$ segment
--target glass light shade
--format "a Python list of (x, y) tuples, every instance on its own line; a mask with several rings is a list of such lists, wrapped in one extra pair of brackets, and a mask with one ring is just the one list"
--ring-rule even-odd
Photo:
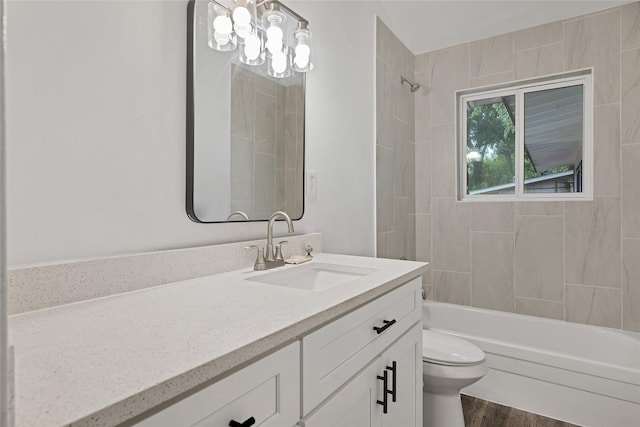
[(247, 7), (239, 6), (234, 9), (233, 14), (233, 18), (235, 25), (242, 27), (248, 26), (251, 22), (251, 14)]
[(233, 25), (231, 19), (225, 14), (221, 15), (217, 15), (213, 21), (213, 25), (215, 32), (223, 34), (230, 34), (233, 29)]
[(224, 8), (214, 2), (209, 2), (208, 7), (208, 22), (207, 26), (208, 32), (208, 44), (212, 49), (220, 51), (232, 51), (236, 48), (237, 42), (235, 34), (230, 30), (231, 20), (229, 16), (229, 12)]
[(254, 29), (251, 24), (250, 24), (246, 26), (240, 26), (236, 24), (234, 24), (234, 26), (235, 32), (238, 37), (242, 39), (245, 39), (251, 35)]
[(292, 53), (291, 65), (293, 70), (299, 72), (306, 72), (313, 69), (313, 64), (311, 61), (311, 45), (310, 47), (311, 32), (305, 28), (298, 28), (294, 33), (294, 37), (296, 41), (296, 45)]
[(283, 78), (291, 76), (291, 71), (289, 67), (289, 56), (287, 48), (284, 49), (268, 57), (267, 66), (267, 74), (272, 77), (279, 78)]
[(268, 50), (272, 55), (282, 51), (283, 47), (284, 47), (282, 39), (267, 38), (266, 47)]
[(240, 44), (239, 59), (241, 63), (254, 66), (263, 64), (265, 61), (265, 52), (263, 46), (263, 38), (261, 32), (254, 32), (244, 39), (244, 42)]
[(266, 32), (266, 42), (265, 44), (270, 54), (273, 55), (281, 52), (284, 46), (283, 40), (286, 40), (286, 15), (278, 10), (268, 10), (263, 13), (262, 20), (262, 27)]

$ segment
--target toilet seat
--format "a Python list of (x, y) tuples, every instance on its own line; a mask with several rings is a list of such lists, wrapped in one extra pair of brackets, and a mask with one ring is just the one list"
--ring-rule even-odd
[(476, 365), (482, 363), (485, 359), (485, 355), (483, 351), (473, 344), (462, 339), (447, 334), (435, 332), (430, 330), (423, 330), (423, 362), (449, 366), (463, 366)]

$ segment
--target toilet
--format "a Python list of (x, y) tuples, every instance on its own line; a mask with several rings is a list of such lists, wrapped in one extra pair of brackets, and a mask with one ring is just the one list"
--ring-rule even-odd
[(460, 396), (460, 390), (482, 378), (487, 372), (488, 368), (483, 351), (473, 344), (455, 336), (424, 329), (423, 334), (423, 419), (424, 427), (464, 427), (464, 421)]

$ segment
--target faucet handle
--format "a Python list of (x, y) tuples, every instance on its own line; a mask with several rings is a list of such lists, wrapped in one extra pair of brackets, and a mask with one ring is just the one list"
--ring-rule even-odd
[(278, 261), (284, 261), (283, 255), (282, 252), (282, 246), (287, 244), (289, 242), (287, 241), (280, 241), (275, 247), (276, 252), (275, 255), (275, 260)]
[(312, 257), (311, 252), (312, 252), (314, 248), (310, 245), (306, 245), (305, 248), (305, 250), (307, 254), (307, 256)]
[(257, 249), (257, 256), (256, 260), (254, 264), (254, 270), (256, 271), (265, 270), (266, 268), (266, 264), (264, 254), (264, 248), (254, 244), (249, 246), (244, 247), (245, 250)]

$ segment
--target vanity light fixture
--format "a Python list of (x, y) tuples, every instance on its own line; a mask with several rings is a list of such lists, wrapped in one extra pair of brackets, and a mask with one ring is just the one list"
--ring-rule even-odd
[[(212, 49), (224, 52), (233, 51), (238, 47), (240, 62), (254, 67), (267, 63), (267, 75), (277, 78), (289, 77), (293, 71), (304, 73), (313, 69), (311, 58), (311, 32), (308, 28), (309, 22), (298, 14), (277, 0), (210, 0), (208, 7), (208, 44)], [(297, 25), (290, 38), (287, 26), (289, 18), (293, 18)]]

